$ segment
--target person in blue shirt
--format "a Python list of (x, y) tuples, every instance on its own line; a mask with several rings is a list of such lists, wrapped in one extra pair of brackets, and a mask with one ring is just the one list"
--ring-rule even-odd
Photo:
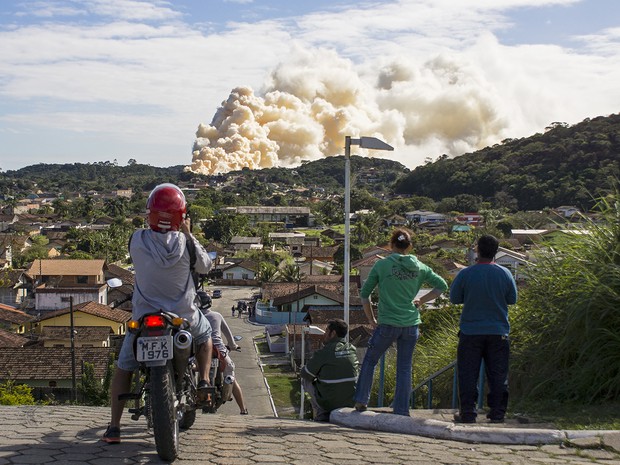
[(508, 401), (508, 379), (510, 346), (509, 335), (508, 305), (515, 304), (517, 300), (517, 290), (515, 280), (508, 269), (495, 263), (494, 259), (500, 243), (493, 235), (483, 235), (477, 242), (477, 263), (460, 271), (454, 280), (450, 289), (450, 302), (463, 305), (460, 321), (459, 341), (457, 352), (457, 363), (460, 409), (460, 413), (455, 415), (455, 421), (466, 423), (475, 423), (477, 415), (476, 406), (478, 395), (478, 381), (481, 361), (484, 361), (488, 387), (487, 403), (489, 408), (488, 419), (494, 423), (503, 423)]

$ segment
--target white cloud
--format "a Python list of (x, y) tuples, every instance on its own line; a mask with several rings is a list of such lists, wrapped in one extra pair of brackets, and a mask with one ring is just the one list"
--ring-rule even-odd
[[(232, 116), (215, 131), (244, 133), (246, 148), (255, 145), (261, 154), (232, 151), (259, 167), (269, 163), (291, 164), (303, 159), (339, 153), (345, 134), (380, 135), (398, 148), (391, 156), (411, 167), (444, 153), (455, 155), (510, 137), (525, 136), (541, 130), (552, 121), (575, 121), (616, 111), (620, 100), (619, 29), (612, 28), (574, 39), (584, 47), (571, 50), (555, 45), (501, 45), (495, 34), (512, 26), (506, 10), (570, 4), (578, 0), (407, 0), (354, 4), (300, 17), (247, 23), (229, 23), (223, 31), (206, 33), (185, 22), (174, 2), (119, 0), (33, 2), (34, 12), (47, 18), (44, 22), (0, 28), (0, 91), (3, 101), (0, 134), (23, 131), (20, 125), (53, 129), (57, 132), (105, 133), (110, 139), (133, 140), (133, 159), (166, 166), (168, 158), (152, 159), (152, 140), (186, 151), (189, 164), (191, 135), (201, 121), (207, 128), (218, 106), (236, 87), (255, 89), (242, 98), (253, 101), (254, 108), (278, 113), (278, 120), (263, 121), (261, 115), (244, 112), (246, 127), (234, 129)], [(91, 146), (94, 159), (101, 159), (105, 147)], [(84, 23), (85, 14), (97, 17), (96, 23)], [(137, 153), (140, 138), (145, 141), (144, 154)], [(50, 21), (57, 14), (65, 17), (62, 22)], [(224, 167), (220, 154), (212, 163)], [(67, 21), (72, 14), (78, 22)], [(256, 141), (246, 137), (256, 133)]]

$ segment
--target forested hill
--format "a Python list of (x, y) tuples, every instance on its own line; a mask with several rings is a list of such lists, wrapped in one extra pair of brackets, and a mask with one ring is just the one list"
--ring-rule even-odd
[(553, 123), (545, 133), (525, 138), (505, 140), (500, 144), (450, 159), (444, 155), (437, 161), (416, 168), (397, 182), (396, 192), (429, 197), (436, 200), (461, 194), (471, 194), (498, 205), (521, 210), (539, 209), (550, 206), (575, 205), (586, 208), (592, 205), (592, 198), (600, 196), (612, 188), (620, 177), (620, 113), (605, 117), (598, 117), (570, 126), (564, 123)]

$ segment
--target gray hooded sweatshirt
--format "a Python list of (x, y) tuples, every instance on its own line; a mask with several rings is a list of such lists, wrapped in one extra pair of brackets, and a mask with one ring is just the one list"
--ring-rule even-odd
[[(154, 311), (162, 310), (174, 313), (188, 320), (191, 326), (195, 326), (198, 322), (199, 309), (196, 303), (196, 290), (190, 272), (190, 256), (186, 246), (187, 237), (182, 233), (175, 231), (160, 233), (147, 229), (135, 231), (130, 241), (130, 253), (135, 269), (135, 285), (132, 302), (133, 309), (132, 314), (135, 319)], [(206, 274), (211, 269), (212, 263), (206, 251), (193, 236), (189, 237), (195, 242), (196, 256), (195, 270), (199, 273)]]

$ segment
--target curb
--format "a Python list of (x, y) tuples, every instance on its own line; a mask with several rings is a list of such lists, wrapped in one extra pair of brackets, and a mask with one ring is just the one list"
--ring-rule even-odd
[(614, 449), (620, 438), (620, 431), (538, 429), (534, 428), (497, 428), (485, 426), (467, 425), (461, 425), (439, 420), (410, 417), (372, 411), (358, 412), (351, 408), (342, 408), (331, 412), (330, 422), (344, 426), (395, 433), (417, 435), (437, 439), (453, 440), (462, 442), (513, 445), (527, 445), (560, 444), (567, 442), (577, 447), (597, 447), (606, 446)]

